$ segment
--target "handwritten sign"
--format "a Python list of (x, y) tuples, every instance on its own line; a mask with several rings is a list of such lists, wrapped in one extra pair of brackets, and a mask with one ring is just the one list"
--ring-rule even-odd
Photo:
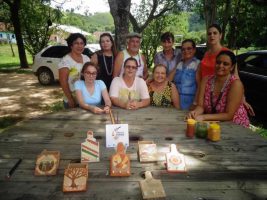
[(122, 142), (127, 148), (129, 145), (129, 137), (128, 128), (128, 124), (113, 124), (111, 125), (106, 125), (106, 147), (116, 147), (119, 142)]

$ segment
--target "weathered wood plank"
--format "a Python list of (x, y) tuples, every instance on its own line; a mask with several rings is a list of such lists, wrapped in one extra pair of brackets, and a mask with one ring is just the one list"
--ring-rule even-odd
[[(131, 177), (121, 178), (108, 176), (110, 156), (114, 153), (114, 149), (105, 149), (105, 124), (111, 123), (108, 115), (96, 115), (79, 109), (75, 109), (46, 115), (26, 121), (20, 123), (16, 126), (7, 130), (0, 134), (0, 178), (0, 197), (6, 199), (138, 199), (142, 199), (138, 181), (143, 180), (143, 173), (147, 170), (152, 171), (153, 176), (162, 180), (168, 199), (267, 199), (267, 145), (266, 140), (246, 129), (228, 122), (221, 123), (222, 133), (222, 140), (216, 143), (196, 138), (188, 140), (185, 136), (186, 125), (184, 121), (185, 113), (174, 109), (154, 108), (148, 108), (135, 111), (123, 110), (114, 108), (114, 116), (119, 111), (119, 120), (130, 125), (130, 145), (127, 150), (131, 160)], [(64, 169), (69, 162), (80, 162), (80, 143), (83, 142), (89, 129), (93, 130), (100, 143), (100, 163), (89, 163), (89, 189), (84, 193), (63, 194), (62, 187)], [(34, 177), (35, 158), (44, 149), (61, 151), (61, 157), (58, 174), (50, 177)], [(173, 174), (167, 173), (165, 163), (165, 154), (169, 151), (170, 143), (175, 143), (180, 151), (185, 154), (188, 172), (183, 174)], [(139, 163), (137, 155), (137, 140), (152, 140), (157, 144), (159, 153), (158, 163)], [(21, 163), (9, 181), (5, 181), (3, 177), (14, 165), (19, 157), (23, 159)]]

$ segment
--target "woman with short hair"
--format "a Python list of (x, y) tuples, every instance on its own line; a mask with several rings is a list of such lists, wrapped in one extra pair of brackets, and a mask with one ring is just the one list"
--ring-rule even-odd
[(109, 92), (112, 103), (116, 106), (126, 109), (130, 109), (134, 110), (148, 106), (149, 106), (150, 102), (150, 100), (147, 86), (145, 82), (142, 78), (136, 76), (137, 69), (138, 67), (138, 63), (136, 59), (131, 57), (130, 57), (125, 60), (124, 65), (124, 71), (122, 76), (120, 77), (115, 77), (112, 82), (111, 85), (110, 90)]

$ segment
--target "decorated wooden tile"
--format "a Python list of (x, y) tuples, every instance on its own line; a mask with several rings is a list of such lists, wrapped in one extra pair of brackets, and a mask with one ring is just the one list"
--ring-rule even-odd
[(186, 172), (186, 167), (184, 155), (180, 153), (177, 149), (175, 144), (171, 144), (171, 149), (170, 153), (167, 153), (166, 155), (167, 167), (167, 171), (170, 172)]
[(126, 153), (125, 147), (122, 142), (119, 142), (117, 146), (117, 150), (116, 154), (115, 154), (111, 157), (110, 166), (110, 176), (130, 176), (130, 161), (129, 157)]
[(151, 173), (150, 171), (146, 171), (145, 174), (145, 180), (141, 180), (139, 183), (141, 188), (143, 199), (152, 199), (161, 198), (165, 198), (166, 196), (161, 180), (157, 180), (153, 178)]
[(86, 191), (87, 189), (88, 170), (88, 164), (86, 163), (70, 163), (65, 170), (64, 175), (63, 188), (63, 192), (73, 192)]
[(88, 131), (87, 133), (87, 137), (85, 141), (86, 142), (81, 143), (81, 162), (98, 162), (100, 161), (99, 146), (99, 142), (97, 142), (93, 135), (93, 133), (92, 131)]
[(60, 158), (60, 152), (58, 151), (51, 151), (43, 150), (37, 157), (35, 168), (35, 173), (33, 173), (37, 176), (48, 175), (56, 175), (59, 164)]
[(157, 148), (156, 144), (152, 141), (139, 141), (138, 144), (139, 158), (140, 162), (153, 162), (157, 161)]

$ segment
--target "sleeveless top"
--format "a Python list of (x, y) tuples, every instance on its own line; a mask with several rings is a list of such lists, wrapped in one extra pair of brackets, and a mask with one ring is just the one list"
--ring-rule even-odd
[(158, 92), (154, 91), (153, 90), (151, 86), (148, 87), (150, 98), (150, 102), (152, 106), (172, 107), (172, 99), (171, 97), (172, 93), (171, 86), (171, 82), (168, 81), (167, 85), (166, 86), (162, 92)]
[(143, 78), (141, 77), (143, 77), (144, 65), (144, 64), (141, 53), (136, 54), (138, 55), (133, 56), (129, 55), (129, 54), (127, 50), (123, 50), (124, 59), (121, 68), (120, 76), (122, 76), (124, 72), (124, 63), (127, 58), (132, 57), (136, 59), (138, 64), (137, 73), (136, 71), (136, 76)]
[[(231, 87), (231, 85), (237, 78), (233, 75), (231, 75), (231, 76), (227, 85), (226, 85), (221, 97), (221, 98), (217, 104), (217, 105), (216, 104), (218, 97), (218, 96), (213, 95), (212, 100), (213, 103), (212, 104), (217, 106), (215, 108), (216, 109), (216, 113), (224, 113), (226, 110), (227, 101), (227, 97)], [(249, 120), (247, 112), (242, 102), (239, 107), (236, 111), (235, 113), (232, 121), (237, 124), (241, 125), (245, 127), (249, 127)], [(209, 77), (205, 88), (204, 103), (204, 112), (207, 113), (212, 113), (211, 99), (211, 91), (213, 80), (215, 77), (214, 75)]]
[(201, 75), (202, 78), (208, 76), (214, 75), (215, 74), (215, 70), (216, 58), (218, 54), (222, 51), (228, 50), (231, 51), (227, 48), (225, 47), (221, 47), (223, 48), (218, 52), (217, 52), (214, 54), (212, 54), (208, 52), (205, 53), (203, 59), (201, 61), (200, 65), (202, 74)]
[(99, 54), (97, 53), (98, 64), (99, 68), (99, 72), (97, 78), (98, 79), (104, 81), (104, 82), (106, 86), (108, 91), (109, 91), (110, 86), (112, 81), (112, 75), (114, 67), (114, 60), (115, 60), (114, 56), (103, 56), (103, 54)]

